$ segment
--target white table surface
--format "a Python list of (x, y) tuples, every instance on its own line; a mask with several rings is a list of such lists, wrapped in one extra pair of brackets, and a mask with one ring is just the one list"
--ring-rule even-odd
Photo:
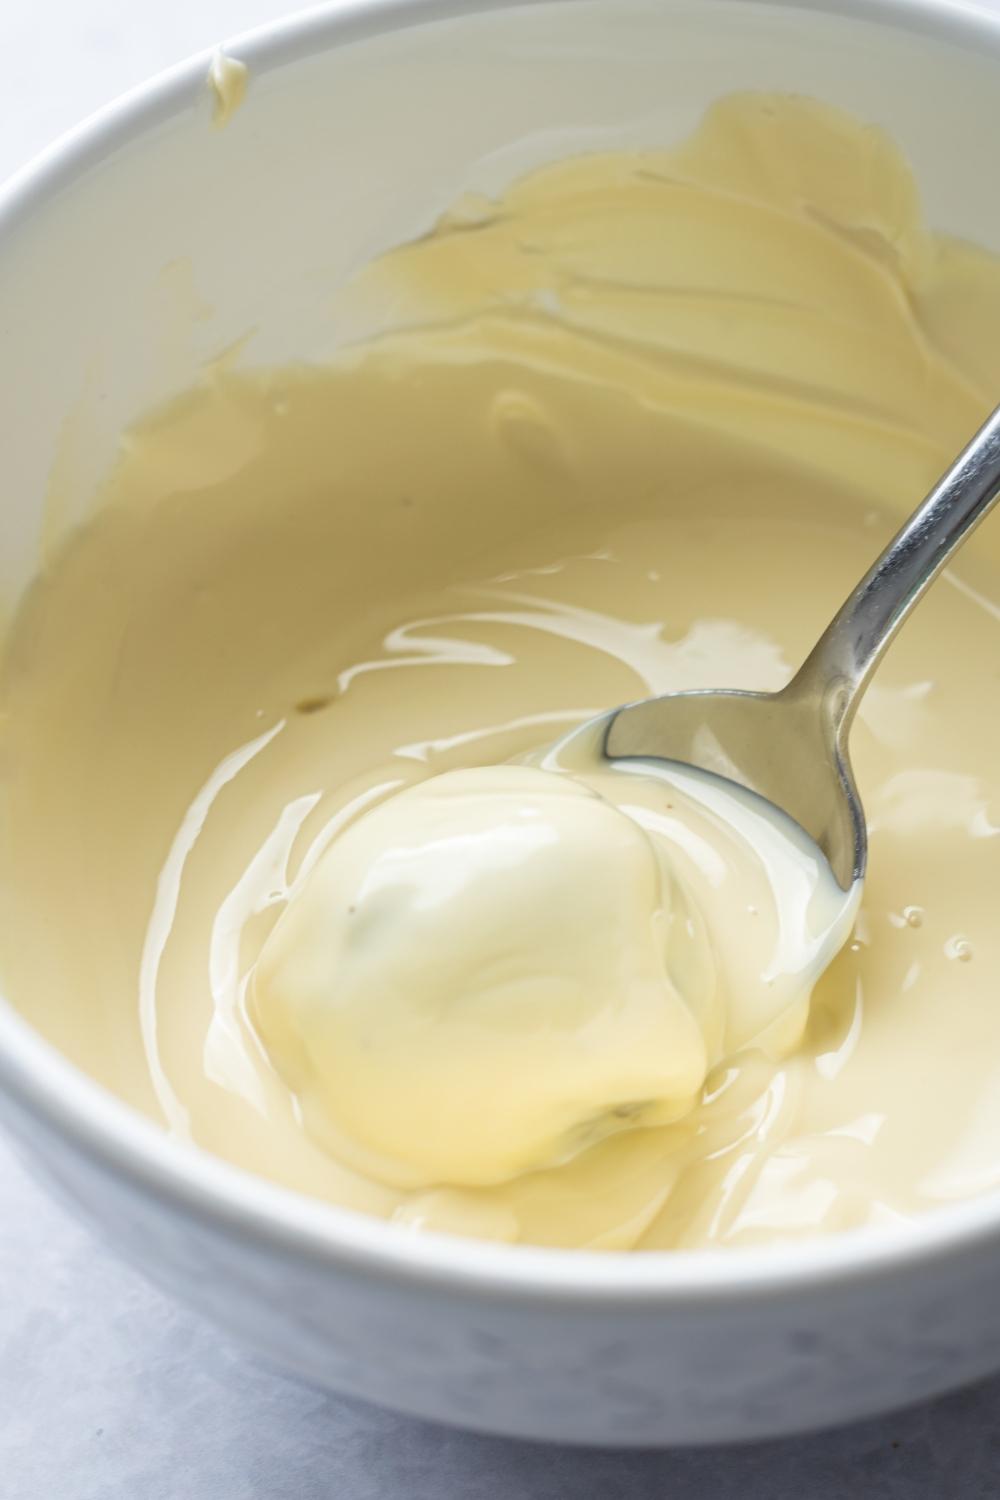
[[(0, 1142), (0, 1500), (335, 1500), (849, 1500), (995, 1500), (1000, 1494), (1000, 1379), (891, 1418), (820, 1436), (738, 1449), (636, 1454), (571, 1450), (468, 1436), (324, 1396), (279, 1377), (146, 1285), (37, 1190), (8, 1148)], [(280, 0), (0, 0), (0, 178), (76, 119), (161, 67), (236, 32), (297, 8)]]

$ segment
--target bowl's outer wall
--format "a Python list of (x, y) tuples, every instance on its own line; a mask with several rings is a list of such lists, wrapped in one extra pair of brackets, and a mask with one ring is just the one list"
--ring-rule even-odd
[(18, 1110), (6, 1118), (46, 1184), (147, 1276), (215, 1321), (270, 1361), (321, 1388), (366, 1398), (407, 1412), (485, 1431), (579, 1443), (632, 1446), (740, 1441), (823, 1426), (915, 1401), (985, 1374), (1000, 1366), (1000, 1258), (994, 1244), (859, 1284), (715, 1301), (694, 1296), (685, 1304), (657, 1308), (654, 1298), (619, 1302), (561, 1297), (541, 1306), (512, 1295), (485, 1295), (456, 1286), (423, 1287), (349, 1267), (335, 1269), (313, 1256), (234, 1232), (210, 1215), (184, 1215)]
[[(251, 332), (243, 357), (251, 361), (324, 356), (349, 332), (330, 320), (330, 291), (371, 253), (419, 230), (464, 188), (491, 190), (534, 163), (578, 149), (670, 143), (692, 127), (710, 100), (737, 87), (783, 88), (832, 100), (888, 127), (915, 161), (933, 223), (1000, 247), (1000, 196), (982, 192), (1000, 140), (1000, 50), (948, 41), (934, 17), (910, 30), (813, 9), (736, 0), (565, 0), (361, 36), (400, 15), (364, 7), (297, 32), (294, 44), (249, 46), (252, 80), (246, 105), (225, 130), (214, 130), (201, 73), (151, 93), (145, 111), (120, 114), (63, 156), (63, 168), (25, 183), (0, 209), (0, 407), (4, 412), (4, 502), (0, 512), (0, 602), (12, 605), (37, 565), (40, 550), (81, 517), (125, 423), (194, 379), (201, 364)], [(197, 1214), (114, 1167), (52, 1122), (33, 1083), (4, 1106), (16, 1135), (48, 1181), (144, 1271), (276, 1361), (321, 1386), (363, 1395), (416, 1413), (483, 1429), (582, 1442), (644, 1444), (738, 1440), (839, 1421), (923, 1396), (1000, 1366), (1000, 1249), (981, 1240), (948, 1257), (906, 1264), (893, 1276), (720, 1299), (539, 1300), (393, 1277), (308, 1253), (293, 1240), (238, 1233), (227, 1214)]]

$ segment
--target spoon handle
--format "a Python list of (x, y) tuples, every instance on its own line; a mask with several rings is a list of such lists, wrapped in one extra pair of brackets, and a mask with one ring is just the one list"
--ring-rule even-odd
[(878, 558), (841, 607), (785, 691), (792, 697), (811, 699), (832, 716), (838, 738), (846, 736), (856, 708), (874, 670), (903, 620), (964, 540), (1000, 499), (1000, 413), (997, 409)]

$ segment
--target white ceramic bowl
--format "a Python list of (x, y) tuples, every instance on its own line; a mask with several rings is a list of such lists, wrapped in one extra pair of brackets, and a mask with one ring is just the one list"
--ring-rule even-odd
[[(466, 186), (489, 190), (540, 159), (611, 144), (659, 145), (683, 136), (712, 98), (738, 87), (778, 88), (822, 96), (886, 125), (913, 158), (934, 224), (999, 247), (1000, 13), (899, 0), (766, 4), (753, 0), (578, 0), (522, 4), (374, 1), (327, 8), (243, 38), (229, 49), (251, 67), (248, 102), (224, 131), (211, 129), (206, 55), (163, 75), (68, 135), (9, 185), (0, 199), (0, 407), (3, 428), (0, 599), (14, 601), (35, 569), (41, 541), (78, 520), (125, 422), (192, 379), (200, 363), (254, 328), (247, 359), (323, 356), (339, 338), (328, 312), (330, 289), (370, 254), (419, 230)], [(939, 1391), (1000, 1367), (1000, 1198), (967, 1202), (902, 1229), (857, 1232), (795, 1249), (630, 1256), (554, 1252), (407, 1235), (374, 1221), (292, 1195), (173, 1142), (79, 1073), (0, 1003), (0, 1093), (6, 1120), (43, 1177), (142, 1270), (283, 1366), (318, 1384), (473, 1428), (581, 1442), (641, 1445), (739, 1440), (847, 1420)], [(56, 451), (61, 465), (58, 506), (44, 499)]]

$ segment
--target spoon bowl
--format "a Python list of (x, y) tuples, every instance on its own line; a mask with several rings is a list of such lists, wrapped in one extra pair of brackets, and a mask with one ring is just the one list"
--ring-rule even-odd
[(784, 690), (774, 693), (729, 690), (688, 691), (635, 702), (606, 714), (603, 747), (607, 759), (653, 758), (683, 763), (746, 787), (789, 815), (810, 837), (828, 861), (839, 886), (846, 891), (865, 874), (867, 847), (865, 820), (847, 752), (846, 736), (839, 733), (832, 717), (797, 676)]

